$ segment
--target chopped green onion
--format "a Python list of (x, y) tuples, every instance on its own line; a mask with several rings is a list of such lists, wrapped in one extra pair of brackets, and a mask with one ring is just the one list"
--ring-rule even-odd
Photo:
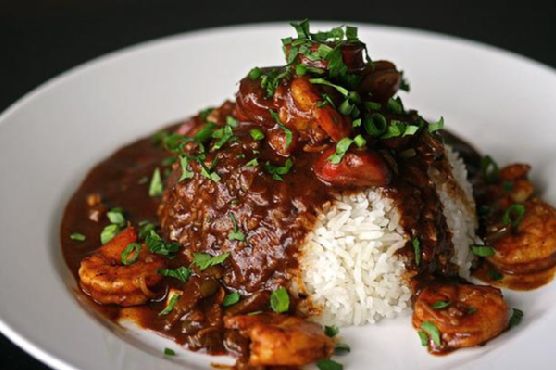
[(389, 99), (386, 106), (387, 110), (395, 114), (402, 114), (404, 110), (400, 97), (396, 98), (397, 99), (391, 98)]
[(410, 84), (408, 80), (404, 77), (404, 72), (402, 71), (400, 71), (400, 75), (401, 75), (400, 81), (399, 90), (409, 92), (410, 90)]
[(421, 249), (420, 240), (417, 238), (413, 238), (412, 241), (412, 245), (414, 250), (415, 260), (416, 265), (418, 266), (420, 265), (421, 257)]
[(436, 346), (441, 346), (441, 340), (440, 333), (438, 329), (432, 321), (424, 321), (421, 326), (422, 330), (429, 335), (433, 342)]
[(111, 225), (106, 226), (101, 232), (100, 236), (101, 244), (106, 244), (112, 240), (120, 231), (120, 227), (118, 225), (114, 224), (109, 224)]
[(329, 359), (322, 359), (318, 361), (317, 360), (316, 365), (319, 370), (343, 370), (343, 365), (333, 360)]
[(161, 177), (160, 169), (157, 167), (154, 171), (149, 185), (148, 194), (150, 197), (154, 197), (159, 196), (162, 194), (163, 190), (162, 178)]
[(189, 179), (194, 177), (194, 173), (189, 167), (189, 162), (188, 164), (189, 159), (188, 157), (184, 155), (185, 156), (179, 156), (180, 165), (182, 173), (178, 181), (179, 182)]
[(450, 307), (450, 302), (448, 301), (438, 300), (432, 304), (431, 307), (434, 309), (443, 309), (448, 307), (449, 305)]
[(337, 326), (333, 325), (334, 326), (324, 326), (324, 333), (329, 337), (335, 337), (339, 332), (339, 330)]
[(516, 308), (512, 308), (512, 314), (510, 319), (509, 324), (510, 329), (520, 324), (523, 318), (524, 314), (525, 313), (521, 310)]
[(212, 122), (208, 122), (203, 125), (203, 126), (194, 136), (194, 140), (199, 143), (203, 143), (209, 140), (211, 137), (217, 126)]
[(233, 305), (240, 301), (240, 296), (236, 291), (225, 296), (223, 300), (223, 305), (224, 307), (228, 307)]
[(70, 239), (76, 241), (82, 242), (86, 240), (86, 236), (84, 234), (77, 232), (72, 232), (74, 233), (70, 234)]
[(174, 308), (177, 302), (180, 298), (181, 296), (180, 294), (174, 293), (170, 298), (168, 302), (168, 305), (157, 315), (161, 316), (168, 315)]
[(297, 75), (302, 76), (306, 74), (307, 72), (307, 68), (306, 66), (302, 64), (298, 64), (297, 66), (296, 64), (296, 68), (295, 70)]
[(299, 22), (300, 23), (291, 22), (290, 25), (296, 29), (298, 36), (299, 39), (310, 39), (309, 20), (305, 19)]
[(111, 223), (119, 226), (122, 227), (125, 225), (125, 218), (123, 214), (123, 209), (119, 207), (116, 207), (111, 209), (107, 212), (107, 216)]
[(143, 240), (147, 237), (151, 230), (155, 231), (155, 225), (147, 220), (142, 220), (144, 221), (139, 222), (139, 239)]
[(247, 162), (245, 166), (248, 167), (255, 167), (259, 165), (258, 160), (257, 158), (255, 158), (251, 159), (251, 160)]
[(476, 244), (472, 244), (474, 245), (471, 245), (472, 253), (477, 256), (482, 257), (489, 257), (495, 255), (495, 251), (493, 247), (482, 245)]
[(423, 346), (427, 346), (429, 341), (429, 337), (428, 334), (422, 331), (420, 331), (419, 330), (418, 335), (420, 339), (422, 347)]
[(166, 347), (164, 350), (164, 355), (167, 356), (175, 356), (175, 351), (173, 349), (169, 348)]
[(366, 145), (366, 141), (363, 137), (363, 136), (359, 134), (353, 140), (354, 143), (360, 148)]
[(350, 346), (344, 343), (340, 343), (335, 346), (335, 351), (334, 349), (335, 355), (344, 355), (350, 352)]
[(362, 123), (362, 119), (361, 118), (357, 118), (352, 121), (352, 127), (357, 128), (355, 127), (360, 127)]
[(372, 137), (379, 137), (383, 135), (387, 130), (388, 125), (386, 118), (382, 114), (378, 113), (374, 113), (363, 120), (363, 126), (366, 132)]
[(428, 129), (429, 132), (431, 133), (444, 128), (444, 118), (442, 117), (437, 121), (429, 124)]
[(502, 280), (504, 276), (498, 271), (493, 268), (490, 268), (487, 272), (487, 273), (489, 277), (492, 281), (498, 281)]
[(245, 240), (245, 236), (243, 232), (242, 231), (238, 229), (238, 224), (234, 214), (230, 212), (230, 219), (232, 220), (233, 226), (234, 229), (228, 235), (228, 239), (232, 241), (243, 241)]
[(332, 87), (346, 97), (348, 97), (349, 94), (349, 90), (341, 86), (334, 84), (327, 80), (323, 78), (313, 78), (308, 80), (313, 84), (319, 84), (328, 86)]
[(248, 76), (250, 79), (255, 80), (261, 77), (262, 73), (261, 69), (258, 67), (254, 67), (249, 71)]
[(217, 139), (219, 140), (215, 143), (214, 143), (211, 149), (212, 151), (221, 149), (224, 145), (226, 143), (232, 139), (235, 138), (232, 128), (232, 126), (228, 125), (224, 127), (213, 131), (212, 136), (212, 138)]
[(499, 168), (496, 162), (492, 158), (492, 157), (488, 155), (481, 158), (481, 171), (486, 182), (491, 183), (497, 181), (499, 176)]
[(158, 273), (162, 276), (167, 277), (171, 277), (179, 280), (185, 283), (189, 278), (191, 274), (191, 270), (184, 266), (174, 269), (162, 269), (158, 270)]
[(374, 102), (365, 102), (364, 105), (367, 110), (371, 111), (375, 110), (379, 110), (382, 108), (381, 104)]
[(281, 121), (279, 115), (275, 111), (271, 110), (269, 110), (270, 114), (281, 129), (284, 130), (285, 134), (286, 144), (286, 148), (290, 146), (291, 143), (293, 138), (293, 134), (291, 130), (284, 125)]
[(511, 225), (512, 229), (517, 229), (523, 220), (525, 216), (525, 207), (520, 204), (513, 204), (505, 210), (502, 219), (502, 223), (505, 225)]
[(270, 303), (272, 310), (278, 313), (283, 313), (288, 311), (290, 302), (289, 296), (287, 291), (284, 287), (280, 287), (272, 292), (270, 299)]
[(345, 34), (348, 41), (357, 41), (358, 39), (358, 28), (356, 27), (350, 26), (346, 26)]
[(293, 164), (292, 160), (289, 158), (287, 158), (285, 163), (284, 166), (274, 166), (270, 164), (271, 163), (267, 161), (264, 166), (266, 171), (270, 174), (271, 174), (274, 180), (283, 181), (283, 175), (287, 174), (290, 170), (292, 168)]
[(334, 164), (338, 164), (340, 163), (347, 152), (350, 146), (353, 142), (353, 140), (348, 137), (345, 137), (336, 143), (336, 150), (335, 154), (330, 155), (327, 159), (330, 163)]
[(161, 165), (164, 167), (168, 167), (172, 165), (176, 160), (176, 157), (172, 156), (164, 158), (161, 162)]
[(168, 243), (164, 242), (158, 233), (154, 229), (150, 229), (145, 238), (145, 242), (148, 247), (150, 252), (161, 255), (167, 257), (173, 257), (175, 253), (179, 251), (179, 244), (175, 243)]
[(220, 255), (214, 256), (209, 255), (211, 254), (201, 253), (194, 253), (193, 258), (193, 263), (201, 270), (206, 270), (207, 268), (221, 264), (231, 255), (227, 252)]
[(250, 135), (253, 140), (258, 141), (262, 140), (266, 137), (265, 136), (262, 130), (258, 128), (254, 128), (249, 131), (249, 133)]
[(126, 246), (126, 248), (122, 251), (121, 256), (121, 261), (124, 266), (127, 266), (132, 264), (136, 262), (139, 256), (142, 246), (141, 244), (137, 243), (131, 243)]
[(513, 188), (513, 182), (511, 181), (503, 181), (502, 184), (502, 189), (506, 192), (511, 192)]
[(351, 114), (355, 107), (355, 105), (350, 103), (349, 99), (346, 99), (339, 105), (338, 110), (341, 114), (347, 116), (351, 115)]

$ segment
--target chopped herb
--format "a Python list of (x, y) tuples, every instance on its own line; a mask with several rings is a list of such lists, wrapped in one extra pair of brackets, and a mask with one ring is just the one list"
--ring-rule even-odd
[(328, 86), (332, 87), (346, 97), (348, 97), (349, 93), (349, 90), (341, 86), (334, 84), (331, 82), (323, 78), (313, 78), (308, 80), (313, 84), (319, 84)]
[(363, 137), (362, 135), (358, 135), (353, 139), (353, 143), (354, 143), (360, 148), (366, 145), (366, 141)]
[(364, 105), (367, 110), (371, 111), (375, 110), (379, 110), (382, 108), (381, 104), (374, 102), (365, 102)]
[(162, 194), (163, 190), (162, 178), (161, 177), (160, 169), (157, 167), (154, 171), (149, 185), (148, 194), (150, 197), (154, 197), (159, 196)]
[(226, 125), (233, 128), (237, 128), (238, 124), (239, 124), (238, 120), (234, 117), (230, 115), (229, 114), (226, 118)]
[(441, 340), (440, 333), (438, 329), (432, 321), (424, 321), (421, 326), (422, 330), (429, 335), (433, 342), (436, 346), (441, 346)]
[(429, 337), (428, 334), (422, 331), (420, 331), (419, 330), (418, 335), (420, 339), (422, 347), (423, 346), (427, 346), (429, 341)]
[(86, 240), (86, 236), (84, 234), (77, 232), (72, 232), (74, 233), (70, 234), (70, 239), (76, 241), (82, 242)]
[(500, 273), (500, 272), (493, 268), (490, 268), (487, 272), (487, 273), (489, 277), (492, 281), (499, 281), (503, 279), (503, 274)]
[(279, 116), (275, 111), (271, 110), (269, 110), (270, 114), (281, 129), (284, 130), (285, 134), (286, 144), (286, 148), (290, 146), (291, 143), (293, 138), (293, 134), (291, 130), (284, 125), (281, 121)]
[(247, 316), (255, 316), (260, 314), (264, 311), (260, 310), (256, 310), (258, 311), (254, 311), (247, 313)]
[(307, 68), (306, 66), (302, 64), (298, 64), (295, 69), (296, 73), (298, 76), (302, 76), (306, 74), (307, 72)]
[(524, 314), (525, 313), (521, 310), (516, 308), (512, 308), (512, 314), (510, 319), (509, 324), (510, 329), (520, 324), (523, 318)]
[(106, 244), (112, 240), (120, 231), (120, 227), (118, 225), (114, 224), (109, 224), (111, 225), (106, 226), (101, 232), (100, 236), (101, 244)]
[(450, 307), (450, 302), (448, 301), (438, 300), (432, 304), (431, 307), (434, 309), (443, 309), (448, 307), (449, 305)]
[(421, 249), (420, 240), (417, 238), (413, 238), (412, 241), (412, 245), (414, 250), (415, 260), (416, 265), (418, 266), (420, 265), (421, 257)]
[(167, 356), (175, 356), (175, 351), (173, 349), (169, 348), (166, 347), (164, 350), (164, 355)]
[(161, 165), (164, 167), (168, 167), (172, 165), (176, 160), (176, 157), (172, 156), (164, 158), (161, 162)]
[(477, 256), (482, 257), (489, 257), (495, 255), (495, 249), (489, 246), (476, 244), (472, 244), (471, 247), (472, 253)]
[(342, 343), (338, 344), (337, 344), (335, 348), (335, 355), (344, 355), (350, 352), (350, 348), (349, 345)]
[(132, 264), (136, 262), (139, 256), (142, 246), (141, 244), (137, 243), (131, 243), (126, 246), (126, 248), (122, 251), (121, 256), (121, 261), (123, 265), (127, 266)]
[(221, 181), (221, 177), (214, 170), (213, 172), (214, 162), (209, 169), (205, 164), (203, 160), (204, 159), (199, 156), (195, 157), (194, 158), (200, 166), (201, 167), (200, 174), (204, 177), (215, 182)]
[(358, 28), (356, 27), (350, 26), (346, 26), (345, 34), (348, 41), (357, 41), (358, 39)]
[(357, 128), (355, 127), (360, 127), (362, 123), (362, 119), (361, 118), (357, 118), (352, 121), (352, 127)]
[(343, 370), (343, 365), (333, 360), (329, 359), (322, 359), (316, 362), (316, 364), (319, 370)]
[(272, 310), (278, 313), (283, 313), (288, 311), (290, 302), (289, 296), (287, 291), (284, 287), (280, 287), (272, 292), (270, 299), (270, 303)]
[(194, 136), (194, 140), (199, 143), (203, 143), (207, 141), (211, 138), (214, 131), (217, 126), (212, 122), (208, 122), (203, 125), (203, 126)]
[(283, 175), (287, 174), (290, 170), (292, 168), (293, 164), (292, 160), (289, 158), (287, 158), (285, 164), (282, 166), (274, 166), (269, 163), (271, 162), (266, 162), (264, 167), (267, 172), (272, 175), (273, 180), (283, 181)]
[(265, 137), (265, 136), (262, 130), (258, 128), (254, 128), (249, 131), (249, 133), (252, 139), (256, 141), (260, 141), (264, 139)]
[(386, 118), (382, 114), (378, 113), (374, 113), (363, 120), (363, 126), (365, 130), (370, 136), (375, 137), (379, 137), (383, 135), (387, 130), (388, 126)]
[(317, 41), (324, 42), (328, 40), (342, 40), (344, 37), (344, 30), (340, 27), (335, 27), (328, 31), (320, 31), (311, 35), (312, 39)]
[(207, 269), (207, 268), (221, 264), (231, 255), (227, 252), (220, 255), (214, 256), (209, 255), (211, 254), (201, 253), (194, 253), (193, 258), (193, 263), (202, 271)]
[(394, 98), (390, 98), (387, 103), (386, 108), (391, 112), (395, 114), (402, 114), (404, 110), (403, 105), (400, 98), (399, 97), (395, 99)]
[(230, 212), (230, 219), (232, 220), (233, 226), (234, 229), (228, 235), (228, 239), (232, 241), (244, 241), (245, 237), (244, 233), (240, 230), (239, 231), (237, 220), (234, 214)]
[(178, 181), (179, 182), (189, 179), (194, 177), (194, 173), (189, 167), (189, 160), (188, 156), (179, 156), (180, 165), (182, 173)]
[(184, 266), (174, 269), (162, 269), (158, 270), (158, 273), (162, 276), (167, 277), (171, 277), (179, 280), (185, 283), (189, 278), (191, 274), (191, 270)]
[(199, 116), (203, 121), (207, 122), (208, 120), (209, 115), (214, 111), (214, 108), (212, 107), (207, 107), (199, 112)]
[(259, 165), (259, 163), (257, 158), (255, 158), (251, 159), (251, 160), (247, 162), (245, 166), (248, 167), (255, 167)]
[(147, 237), (151, 230), (155, 231), (155, 225), (148, 221), (144, 220), (140, 222), (139, 223), (139, 239), (143, 240)]
[(248, 76), (250, 79), (255, 80), (261, 77), (262, 73), (261, 69), (258, 67), (254, 67), (249, 71)]
[(340, 105), (338, 108), (338, 110), (342, 115), (349, 116), (351, 115), (355, 107), (356, 107), (355, 104), (351, 104), (349, 100), (350, 99), (345, 99)]
[[(265, 90), (267, 99), (273, 96), (275, 91), (279, 84), (282, 80), (284, 78), (288, 75), (288, 69), (282, 71), (279, 69), (272, 69), (261, 76), (261, 87)], [(296, 54), (289, 53), (292, 55), (296, 56)]]
[(506, 192), (511, 192), (513, 188), (513, 182), (511, 181), (503, 181), (502, 184), (502, 189)]
[(467, 315), (473, 315), (477, 310), (477, 308), (473, 307), (467, 307), (466, 312)]
[(399, 90), (409, 92), (410, 90), (410, 84), (408, 80), (404, 77), (404, 72), (402, 71), (400, 71), (401, 76), (400, 81)]
[(125, 218), (123, 213), (123, 209), (119, 207), (116, 207), (111, 209), (107, 212), (107, 216), (111, 223), (119, 226), (122, 227), (125, 225)]
[(167, 257), (172, 257), (179, 249), (179, 244), (175, 243), (165, 243), (157, 232), (153, 230), (150, 230), (145, 238), (145, 242), (148, 247), (150, 252), (161, 255)]
[(492, 157), (488, 155), (481, 158), (481, 171), (486, 182), (492, 183), (498, 180), (499, 174), (499, 168), (496, 162), (492, 158)]
[(336, 143), (336, 153), (335, 153), (331, 155), (327, 158), (329, 163), (336, 164), (340, 163), (346, 154), (353, 140), (348, 137), (346, 137)]
[(437, 121), (429, 124), (428, 129), (429, 132), (431, 133), (444, 128), (444, 118), (442, 117)]
[(402, 135), (403, 136), (407, 136), (414, 135), (419, 129), (419, 127), (414, 125), (407, 125)]
[(233, 305), (240, 301), (240, 296), (236, 291), (225, 296), (223, 300), (223, 305), (224, 307), (228, 307)]
[(339, 332), (339, 330), (337, 326), (325, 326), (324, 329), (324, 333), (329, 337), (335, 337)]
[(304, 19), (298, 23), (293, 22), (289, 24), (296, 29), (298, 35), (298, 39), (310, 39), (309, 20), (308, 19)]
[(233, 138), (235, 138), (232, 127), (233, 126), (227, 125), (224, 127), (213, 131), (212, 136), (212, 138), (217, 139), (219, 139), (213, 145), (211, 149), (212, 151), (222, 148), (222, 146)]
[(520, 204), (513, 204), (505, 210), (502, 219), (502, 223), (505, 225), (511, 225), (512, 229), (517, 229), (523, 220), (525, 215), (525, 207)]
[(174, 293), (170, 298), (168, 301), (168, 305), (157, 315), (161, 316), (168, 315), (174, 308), (178, 300), (180, 299), (181, 295), (181, 294)]

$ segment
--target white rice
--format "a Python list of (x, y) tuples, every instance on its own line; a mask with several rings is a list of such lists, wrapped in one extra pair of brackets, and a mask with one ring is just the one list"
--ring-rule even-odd
[[(396, 254), (397, 250), (403, 247), (409, 238), (400, 225), (400, 212), (387, 193), (379, 189), (370, 189), (362, 193), (350, 195), (342, 195), (319, 216), (314, 230), (300, 250), (301, 290), (308, 293), (314, 319), (325, 324), (343, 326), (373, 323), (383, 318), (392, 318), (410, 306), (411, 291), (404, 276), (406, 272), (404, 259)], [(466, 170), (461, 159), (448, 148), (447, 156), (453, 169), (455, 181), (435, 181), (457, 252), (452, 260), (460, 267), (461, 276), (468, 276), (472, 257), (469, 252), (469, 245), (474, 239), (476, 225), (471, 186), (466, 179)]]

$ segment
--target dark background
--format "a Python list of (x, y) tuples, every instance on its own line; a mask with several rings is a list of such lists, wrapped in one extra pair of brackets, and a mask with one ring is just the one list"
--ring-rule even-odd
[[(524, 55), (556, 68), (556, 0), (519, 2), (484, 0), (480, 2), (448, 0), (440, 1), (408, 1), (406, 5), (400, 1), (356, 1), (336, 0), (325, 3), (305, 0), (291, 1), (256, 1), (230, 0), (226, 1), (190, 0), (95, 0), (76, 0), (10, 1), (0, 0), (0, 112), (40, 84), (68, 69), (100, 55), (138, 42), (201, 28), (252, 22), (281, 21), (305, 18), (324, 20), (352, 21), (420, 28), (480, 41)], [(0, 335), (0, 369), (47, 369)]]

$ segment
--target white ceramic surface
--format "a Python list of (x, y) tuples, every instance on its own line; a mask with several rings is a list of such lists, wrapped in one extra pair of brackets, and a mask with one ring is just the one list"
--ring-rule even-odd
[[(291, 35), (293, 30), (284, 25), (255, 25), (202, 31), (147, 43), (105, 56), (53, 79), (20, 100), (0, 116), (0, 330), (34, 356), (58, 369), (205, 369), (216, 359), (182, 350), (173, 360), (163, 359), (162, 349), (167, 346), (177, 349), (176, 345), (150, 333), (137, 333), (101, 323), (76, 300), (73, 293), (76, 286), (61, 257), (58, 233), (62, 209), (71, 194), (90, 167), (121, 145), (150, 132), (162, 125), (194, 113), (201, 108), (232, 97), (238, 80), (254, 65), (274, 65), (282, 61), (280, 38)], [(517, 160), (534, 164), (533, 178), (541, 185), (546, 198), (556, 205), (556, 73), (551, 69), (528, 60), (484, 45), (419, 31), (361, 25), (360, 36), (368, 45), (372, 57), (392, 60), (404, 70), (413, 89), (404, 99), (407, 106), (418, 109), (427, 117), (445, 116), (446, 125), (470, 139), (481, 149), (492, 154), (502, 162)], [(347, 369), (521, 369), (551, 369), (556, 325), (556, 283), (532, 292), (507, 294), (511, 305), (525, 309), (525, 318), (520, 326), (483, 347), (459, 351), (447, 357), (432, 357), (423, 350), (409, 322), (409, 315), (375, 325), (341, 330), (345, 341), (351, 345), (352, 353), (340, 359)]]

